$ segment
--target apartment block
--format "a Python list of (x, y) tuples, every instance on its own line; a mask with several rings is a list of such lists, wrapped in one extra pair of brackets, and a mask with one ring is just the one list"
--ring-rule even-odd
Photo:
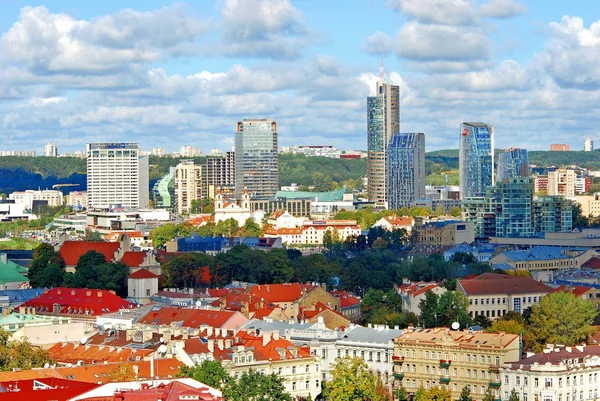
[(226, 195), (233, 194), (235, 183), (235, 152), (217, 153), (216, 152), (207, 155), (202, 176), (203, 182), (203, 197), (214, 199), (218, 187)]
[(191, 211), (193, 201), (202, 199), (202, 166), (194, 164), (194, 160), (181, 160), (175, 169), (175, 176), (174, 181), (175, 187), (175, 191), (177, 198), (177, 210), (179, 214), (189, 214)]
[(553, 171), (548, 171), (548, 184), (547, 191), (548, 195), (561, 195), (566, 197), (570, 197), (575, 196), (576, 190), (576, 185), (577, 177), (575, 171), (571, 169), (565, 169), (561, 168)]

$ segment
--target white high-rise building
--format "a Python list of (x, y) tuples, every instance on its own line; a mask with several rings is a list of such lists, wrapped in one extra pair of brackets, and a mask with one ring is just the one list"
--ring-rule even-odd
[(584, 139), (584, 149), (582, 149), (586, 152), (590, 152), (593, 151), (593, 142), (592, 138), (588, 138), (590, 137)]
[(148, 208), (149, 204), (149, 172), (148, 157), (140, 157), (140, 151), (137, 143), (89, 143), (87, 147), (87, 182), (88, 208), (106, 208), (120, 205), (124, 209)]
[(189, 145), (185, 146), (181, 146), (180, 149), (179, 153), (180, 157), (197, 157), (202, 156), (202, 154), (201, 150)]
[(160, 157), (164, 157), (166, 155), (165, 150), (164, 148), (153, 148), (152, 151), (152, 155)]
[(57, 157), (57, 149), (56, 144), (49, 142), (44, 147), (44, 156), (49, 157)]
[(175, 190), (177, 197), (177, 209), (179, 214), (187, 214), (191, 213), (192, 205), (193, 200), (202, 200), (202, 165), (195, 165), (193, 160), (181, 160), (175, 169)]

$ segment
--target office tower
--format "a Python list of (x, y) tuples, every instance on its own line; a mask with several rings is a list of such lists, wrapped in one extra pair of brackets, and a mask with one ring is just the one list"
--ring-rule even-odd
[(530, 174), (528, 157), (528, 153), (526, 149), (511, 148), (506, 150), (498, 155), (498, 164), (496, 178), (496, 182), (499, 183), (506, 178), (528, 177)]
[(570, 151), (570, 145), (566, 144), (551, 144), (550, 147), (550, 151)]
[(57, 157), (57, 148), (55, 144), (53, 143), (47, 143), (44, 147), (44, 156), (49, 157)]
[(560, 168), (553, 171), (548, 171), (548, 182), (547, 191), (548, 195), (561, 195), (567, 197), (575, 196), (577, 176), (575, 170)]
[(533, 237), (534, 233), (534, 229), (532, 219), (532, 208), (534, 184), (532, 179), (528, 177), (507, 177), (502, 182), (498, 182), (495, 190), (497, 194), (499, 206), (496, 222), (496, 237)]
[(202, 200), (202, 165), (195, 165), (193, 160), (181, 160), (175, 169), (175, 191), (177, 198), (177, 210), (179, 214), (189, 214), (192, 210), (192, 202), (195, 200)]
[(235, 196), (238, 200), (242, 198), (244, 188), (248, 188), (251, 198), (273, 198), (278, 188), (278, 135), (275, 121), (268, 118), (261, 119), (248, 119), (238, 122), (235, 140)]
[(585, 138), (584, 143), (584, 149), (583, 149), (585, 152), (589, 152), (593, 151), (593, 141), (592, 139), (588, 137), (589, 138)]
[(127, 209), (146, 208), (149, 204), (149, 196), (148, 157), (140, 157), (138, 143), (90, 143), (86, 145), (87, 157), (87, 176), (88, 208), (106, 208), (117, 206)]
[(387, 200), (389, 209), (398, 209), (404, 206), (410, 207), (415, 200), (425, 198), (425, 137), (424, 133), (397, 133), (392, 135), (387, 151), (387, 164), (386, 168), (387, 178)]
[(461, 199), (469, 197), (483, 196), (488, 186), (494, 185), (494, 137), (493, 128), (491, 125), (479, 122), (466, 122), (461, 124), (459, 144), (459, 175)]
[(211, 152), (211, 154), (207, 155), (203, 173), (202, 175), (203, 181), (203, 196), (214, 200), (216, 189), (221, 188), (222, 193), (226, 195), (234, 190), (235, 184), (235, 152), (228, 152), (224, 153), (216, 152)]
[(387, 177), (386, 168), (387, 147), (393, 135), (399, 133), (400, 125), (400, 105), (399, 86), (383, 83), (383, 65), (380, 70), (379, 80), (376, 84), (376, 95), (367, 97), (367, 142), (368, 147), (367, 172), (367, 185), (368, 199), (378, 205), (385, 206), (387, 202), (387, 194), (386, 181)]

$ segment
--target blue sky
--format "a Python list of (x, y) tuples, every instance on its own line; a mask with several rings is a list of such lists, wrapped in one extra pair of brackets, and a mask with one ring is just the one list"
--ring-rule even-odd
[(547, 149), (551, 142), (564, 142), (581, 149), (586, 135), (599, 142), (600, 112), (600, 3), (594, 1), (438, 0), (229, 0), (170, 3), (154, 1), (121, 1), (83, 2), (54, 0), (46, 3), (0, 1), (0, 149), (42, 150), (44, 142), (56, 142), (60, 152), (71, 152), (91, 141), (137, 141), (147, 150), (157, 146), (173, 152), (183, 145), (193, 145), (205, 151), (215, 148), (230, 149), (238, 119), (268, 116), (278, 121), (281, 146), (296, 144), (329, 144), (345, 149), (366, 149), (366, 100), (377, 78), (380, 57), (384, 56), (386, 81), (401, 85), (401, 130), (425, 132), (427, 149), (456, 148), (460, 121), (483, 121), (495, 125), (496, 146)]

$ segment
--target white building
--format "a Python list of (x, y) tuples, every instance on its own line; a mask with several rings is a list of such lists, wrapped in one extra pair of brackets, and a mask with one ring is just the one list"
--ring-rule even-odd
[(201, 150), (189, 145), (185, 146), (181, 146), (180, 148), (179, 155), (181, 157), (197, 157), (202, 156), (202, 154)]
[(152, 155), (160, 157), (164, 157), (166, 154), (165, 149), (163, 148), (153, 148), (152, 151)]
[(187, 214), (191, 213), (192, 205), (193, 200), (202, 200), (202, 166), (194, 164), (194, 160), (181, 160), (175, 169), (175, 177), (174, 181), (175, 185), (175, 191), (177, 198), (177, 210), (179, 214)]
[[(248, 219), (253, 217), (250, 207), (250, 197), (247, 189), (244, 189), (241, 201), (239, 205), (232, 202), (224, 201), (220, 188), (218, 188), (215, 194), (214, 213), (214, 222), (216, 223), (227, 220), (231, 218), (237, 221), (239, 226), (243, 226)], [(261, 225), (261, 220), (256, 223)]]
[(316, 156), (334, 158), (340, 158), (341, 150), (329, 145), (295, 145), (283, 147), (283, 153), (296, 154), (303, 154), (310, 157)]
[(87, 192), (85, 191), (71, 191), (67, 196), (67, 205), (79, 210), (87, 206)]
[(547, 191), (548, 195), (561, 195), (566, 197), (570, 197), (575, 196), (576, 178), (576, 174), (575, 170), (569, 169), (565, 169), (561, 168), (553, 171), (548, 172), (548, 184)]
[(118, 205), (126, 209), (148, 208), (149, 203), (149, 166), (147, 157), (140, 157), (138, 143), (88, 143), (87, 148), (87, 178), (88, 208), (107, 208)]
[(31, 210), (33, 206), (33, 201), (38, 200), (44, 200), (48, 202), (48, 206), (52, 207), (61, 206), (63, 205), (63, 195), (61, 191), (55, 190), (28, 190), (24, 191), (16, 191), (10, 194), (9, 195), (9, 199), (15, 200), (15, 203), (24, 205), (26, 208)]
[(9, 156), (23, 156), (32, 157), (36, 156), (36, 152), (34, 151), (26, 151), (6, 150), (0, 150), (0, 157)]
[(503, 400), (508, 400), (512, 389), (516, 390), (521, 401), (589, 401), (598, 399), (600, 390), (600, 345), (590, 346), (580, 345), (573, 347), (549, 344), (541, 353), (528, 353), (526, 358), (514, 363), (504, 364), (500, 369), (502, 380), (501, 394)]
[(128, 276), (128, 298), (139, 304), (147, 304), (151, 303), (151, 296), (155, 295), (158, 291), (158, 282), (159, 276), (147, 270), (142, 268), (133, 273)]
[(299, 244), (310, 245), (319, 245), (323, 244), (325, 232), (331, 232), (334, 237), (336, 232), (341, 243), (351, 236), (358, 236), (362, 233), (360, 227), (355, 220), (328, 220), (310, 221), (303, 221), (303, 226), (288, 228), (284, 227), (278, 228), (273, 227), (264, 231), (265, 238), (281, 238), (282, 243), (289, 245)]
[(57, 149), (56, 144), (49, 142), (44, 147), (44, 156), (49, 157), (57, 157)]
[(583, 150), (586, 152), (590, 152), (593, 151), (593, 142), (592, 138), (588, 138), (590, 137), (584, 139), (584, 146)]
[(407, 281), (398, 287), (398, 293), (400, 294), (402, 302), (402, 310), (420, 315), (421, 311), (419, 307), (420, 302), (425, 299), (427, 291), (430, 291), (439, 296), (440, 296), (447, 291), (444, 287), (439, 286), (433, 282), (428, 283), (426, 282), (420, 282), (412, 283)]

